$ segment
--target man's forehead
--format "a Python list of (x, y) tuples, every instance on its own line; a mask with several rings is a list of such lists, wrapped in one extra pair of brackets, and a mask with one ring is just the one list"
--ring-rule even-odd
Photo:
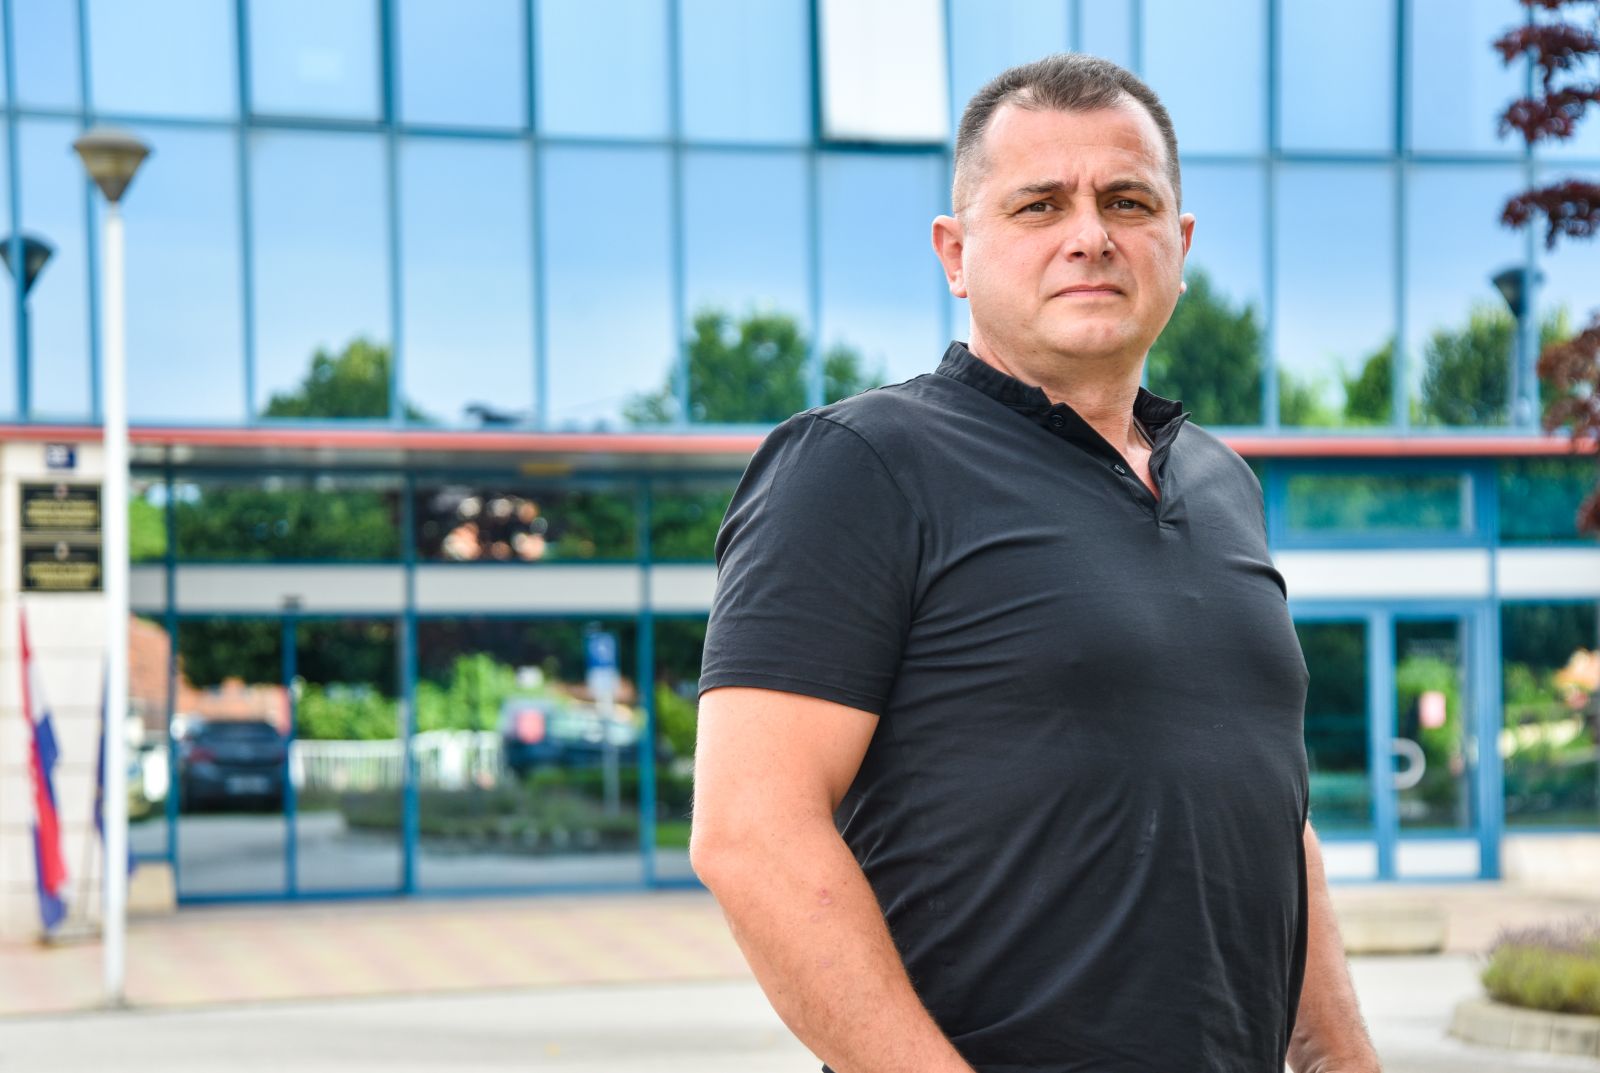
[[(983, 155), (989, 177), (1011, 179), (1024, 172), (1030, 182), (1051, 165), (1085, 162), (1099, 163), (1120, 173), (1135, 172), (1139, 178), (1159, 178), (1164, 168), (1165, 148), (1152, 118), (1137, 102), (1129, 101), (1116, 106), (1086, 111), (1025, 108), (1009, 102), (997, 110), (983, 138)], [(1052, 176), (1066, 182), (1070, 175)], [(1097, 178), (1111, 179), (1109, 174)]]

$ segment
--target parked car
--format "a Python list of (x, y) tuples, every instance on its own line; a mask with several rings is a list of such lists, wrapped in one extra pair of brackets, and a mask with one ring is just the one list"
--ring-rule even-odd
[(187, 720), (178, 741), (179, 809), (188, 812), (205, 805), (248, 805), (268, 809), (282, 808), (287, 771), (287, 743), (277, 729), (265, 720)]
[(619, 763), (633, 763), (640, 731), (628, 709), (617, 708), (611, 719), (605, 719), (594, 705), (582, 704), (545, 695), (513, 695), (503, 702), (498, 719), (506, 765), (518, 777), (534, 767), (546, 765), (581, 766), (600, 763), (603, 758), (608, 738), (617, 751)]

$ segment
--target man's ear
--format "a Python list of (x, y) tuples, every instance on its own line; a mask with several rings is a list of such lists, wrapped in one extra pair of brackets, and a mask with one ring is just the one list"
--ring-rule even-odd
[(933, 247), (943, 267), (950, 293), (957, 298), (968, 298), (965, 279), (963, 258), (964, 244), (964, 228), (959, 218), (947, 215), (939, 215), (932, 223), (932, 241)]

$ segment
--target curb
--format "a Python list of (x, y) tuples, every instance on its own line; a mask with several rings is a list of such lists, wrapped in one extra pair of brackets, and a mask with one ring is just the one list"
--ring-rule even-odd
[(1448, 916), (1440, 906), (1403, 902), (1379, 906), (1351, 906), (1336, 910), (1345, 951), (1349, 955), (1433, 954), (1445, 949), (1448, 929)]
[(1449, 1034), (1470, 1043), (1497, 1048), (1600, 1058), (1600, 1016), (1548, 1012), (1506, 1005), (1487, 998), (1472, 998), (1461, 1001), (1455, 1008)]

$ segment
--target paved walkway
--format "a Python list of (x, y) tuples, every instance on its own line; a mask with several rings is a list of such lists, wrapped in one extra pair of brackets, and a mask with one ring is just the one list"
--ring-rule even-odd
[[(503, 899), (411, 900), (197, 907), (129, 922), (126, 998), (136, 1008), (171, 1008), (323, 998), (437, 994), (478, 990), (748, 979), (748, 971), (713, 899), (699, 890), (629, 895), (596, 895)], [(1447, 950), (1462, 954), (1480, 953), (1500, 927), (1600, 913), (1600, 892), (1546, 892), (1493, 883), (1335, 886), (1334, 897), (1341, 913), (1380, 913), (1422, 905), (1438, 906), (1448, 917)], [(91, 1009), (100, 1006), (101, 948), (98, 942), (58, 946), (0, 945), (0, 1017)]]

